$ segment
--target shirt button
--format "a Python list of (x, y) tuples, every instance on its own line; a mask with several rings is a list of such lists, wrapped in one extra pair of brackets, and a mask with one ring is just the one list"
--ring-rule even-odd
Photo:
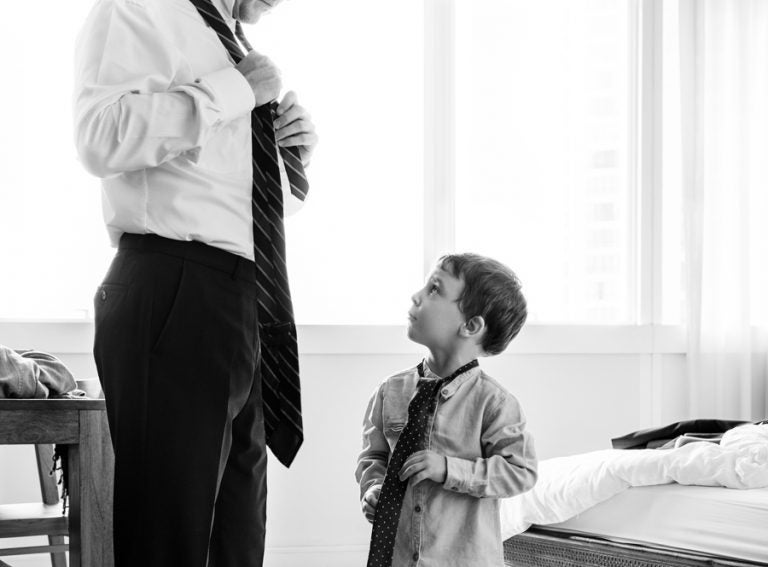
[(102, 289), (101, 292), (100, 296), (102, 301), (105, 301), (107, 296), (106, 290)]
[(419, 557), (419, 555), (418, 553), (414, 553), (412, 557), (413, 561), (417, 561)]
[(421, 508), (418, 504), (415, 508), (415, 512), (418, 513), (422, 512), (421, 511)]
[(442, 391), (442, 395), (444, 396), (448, 396), (448, 392), (449, 393), (447, 389), (443, 389)]

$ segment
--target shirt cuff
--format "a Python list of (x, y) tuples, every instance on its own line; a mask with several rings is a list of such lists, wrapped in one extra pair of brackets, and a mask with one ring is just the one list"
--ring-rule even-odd
[(211, 95), (217, 106), (222, 110), (222, 120), (226, 122), (250, 112), (255, 106), (255, 97), (249, 83), (242, 74), (234, 68), (224, 68), (201, 77), (198, 81)]
[(446, 456), (446, 479), (443, 484), (444, 488), (453, 492), (468, 492), (467, 480), (468, 476), (466, 469), (467, 462), (463, 459), (455, 457)]

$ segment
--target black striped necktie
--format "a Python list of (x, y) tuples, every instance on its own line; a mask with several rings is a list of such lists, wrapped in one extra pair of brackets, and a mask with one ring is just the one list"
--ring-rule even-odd
[[(278, 103), (272, 102), (254, 109), (251, 118), (252, 127), (253, 181), (252, 206), (255, 263), (257, 273), (260, 338), (262, 345), (260, 367), (267, 443), (275, 456), (287, 467), (291, 464), (303, 440), (297, 340), (286, 267), (282, 190), (274, 123), (274, 113)], [(191, 0), (207, 24), (215, 31), (234, 62), (238, 63), (244, 56), (234, 35), (210, 0)], [(306, 197), (308, 185), (297, 147), (286, 148), (280, 147), (279, 152), (285, 166), (292, 194), (302, 200)], [(250, 51), (238, 21), (235, 30)]]
[(418, 365), (419, 382), (417, 392), (409, 404), (407, 422), (400, 435), (388, 464), (384, 482), (376, 509), (369, 550), (367, 567), (391, 567), (395, 541), (404, 496), (410, 479), (403, 482), (399, 478), (399, 472), (408, 457), (415, 452), (426, 448), (429, 421), (436, 408), (437, 394), (442, 387), (458, 376), (478, 366), (478, 360), (474, 359), (444, 379), (428, 380), (424, 378), (424, 361)]

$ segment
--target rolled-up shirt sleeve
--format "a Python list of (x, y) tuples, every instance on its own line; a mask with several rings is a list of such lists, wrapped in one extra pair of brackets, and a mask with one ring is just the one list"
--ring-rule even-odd
[(383, 401), (383, 383), (374, 393), (370, 399), (364, 416), (362, 432), (363, 444), (362, 450), (358, 457), (355, 476), (360, 488), (360, 495), (361, 501), (369, 488), (378, 484), (383, 484), (390, 454), (389, 446), (383, 431), (382, 407)]
[(443, 485), (446, 489), (480, 498), (506, 498), (525, 492), (534, 486), (537, 476), (537, 460), (531, 435), (525, 429), (525, 418), (517, 401), (513, 396), (503, 395), (485, 413), (481, 441), (485, 457), (472, 460), (450, 456), (446, 457), (447, 469), (446, 479)]
[(100, 177), (157, 166), (188, 151), (193, 161), (196, 149), (203, 145), (210, 136), (229, 121), (249, 112), (256, 102), (247, 80), (233, 66), (216, 70), (187, 84), (174, 85), (173, 80), (181, 66), (186, 64), (177, 49), (169, 43), (150, 7), (139, 0), (116, 0), (101, 3), (94, 9), (79, 36), (76, 49), (75, 90), (74, 94), (75, 142), (82, 163), (89, 172)]

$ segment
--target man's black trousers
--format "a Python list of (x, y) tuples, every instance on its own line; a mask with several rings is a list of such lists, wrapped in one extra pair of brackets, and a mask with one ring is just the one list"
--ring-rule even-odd
[(261, 386), (256, 366), (260, 356), (254, 263), (236, 255), (196, 242), (182, 242), (154, 236), (125, 234), (104, 281), (95, 294), (95, 360), (104, 391), (115, 456), (114, 541), (116, 567), (261, 567), (263, 560), (266, 502), (266, 461)]

